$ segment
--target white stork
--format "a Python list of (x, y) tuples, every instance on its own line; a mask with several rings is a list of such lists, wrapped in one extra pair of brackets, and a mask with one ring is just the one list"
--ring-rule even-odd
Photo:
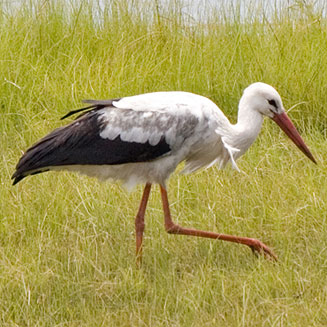
[(142, 243), (144, 227), (144, 217), (152, 183), (158, 183), (160, 187), (164, 216), (165, 228), (168, 233), (197, 236), (239, 243), (249, 246), (255, 253), (261, 253), (275, 260), (275, 254), (259, 240), (181, 227), (173, 222), (170, 212), (166, 188), (166, 181), (180, 162), (185, 161), (184, 172), (188, 173), (217, 164), (222, 168), (229, 162), (237, 169), (236, 161), (250, 146), (259, 134), (265, 115), (275, 121), (305, 155), (315, 163), (316, 161), (285, 112), (280, 95), (272, 86), (262, 83), (255, 83), (246, 88), (240, 100), (237, 123), (232, 125), (219, 108), (209, 99), (199, 95), (185, 92), (156, 92), (110, 100), (87, 100), (88, 107), (70, 112), (64, 118), (81, 111), (87, 110), (71, 123), (63, 127), (56, 129), (29, 148), (19, 161), (12, 177), (15, 184), (27, 176), (51, 170), (62, 170), (75, 171), (104, 180), (120, 180), (128, 187), (132, 187), (139, 183), (146, 183), (135, 222), (136, 232), (136, 255), (141, 261)]

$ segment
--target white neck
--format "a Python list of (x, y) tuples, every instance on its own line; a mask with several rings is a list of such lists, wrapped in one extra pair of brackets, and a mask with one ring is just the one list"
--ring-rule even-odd
[(241, 100), (239, 107), (237, 124), (234, 125), (235, 134), (234, 137), (235, 138), (234, 143), (236, 147), (240, 150), (238, 157), (242, 155), (251, 145), (255, 140), (260, 132), (263, 120), (263, 115), (254, 109), (248, 104), (242, 101)]

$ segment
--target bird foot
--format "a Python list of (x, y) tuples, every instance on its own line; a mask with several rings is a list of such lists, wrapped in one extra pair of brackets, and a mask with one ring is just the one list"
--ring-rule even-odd
[(278, 260), (277, 256), (273, 253), (273, 251), (269, 249), (269, 247), (265, 245), (265, 244), (258, 240), (253, 239), (253, 241), (251, 245), (249, 245), (254, 255), (258, 257), (259, 254), (264, 256), (267, 259), (277, 262)]

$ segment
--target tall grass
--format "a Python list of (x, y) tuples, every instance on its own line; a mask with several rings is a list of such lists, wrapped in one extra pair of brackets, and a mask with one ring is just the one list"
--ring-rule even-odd
[[(242, 6), (228, 6), (207, 10), (200, 20), (185, 14), (178, 0), (167, 3), (116, 1), (104, 6), (102, 2), (31, 1), (13, 9), (0, 5), (0, 139), (1, 161), (0, 218), (0, 326), (327, 326), (327, 279), (326, 176), (325, 159), (327, 115), (326, 108), (327, 65), (326, 56), (327, 32), (325, 15), (305, 2), (267, 13), (259, 8), (243, 12)], [(15, 187), (11, 186), (10, 177), (22, 152), (37, 139), (61, 124), (59, 117), (80, 105), (80, 100), (86, 98), (111, 98), (151, 91), (182, 90), (202, 94), (214, 100), (231, 119), (235, 122), (238, 101), (245, 86), (255, 81), (263, 81), (276, 87), (282, 96), (286, 108), (292, 108), (289, 113), (320, 163), (314, 167), (268, 120), (259, 139), (239, 163), (242, 173), (229, 170), (219, 171), (215, 168), (189, 176), (174, 175), (168, 186), (174, 219), (185, 226), (259, 238), (274, 248), (281, 261), (276, 265), (251, 255), (248, 249), (232, 244), (167, 235), (164, 231), (159, 194), (153, 191), (147, 214), (143, 267), (136, 270), (134, 254), (134, 218), (142, 190), (129, 194), (116, 185), (100, 183), (93, 179), (66, 173), (49, 173), (26, 179)]]

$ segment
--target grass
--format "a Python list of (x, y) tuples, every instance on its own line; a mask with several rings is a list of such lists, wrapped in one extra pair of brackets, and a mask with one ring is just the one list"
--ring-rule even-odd
[[(236, 8), (225, 6), (225, 11), (207, 11), (206, 21), (196, 21), (183, 14), (177, 1), (166, 7), (135, 1), (132, 9), (129, 2), (118, 2), (104, 8), (96, 2), (78, 2), (32, 1), (13, 10), (0, 5), (0, 127), (1, 173), (0, 206), (0, 326), (327, 326), (327, 275), (326, 172), (325, 159), (327, 115), (326, 109), (327, 65), (325, 54), (327, 35), (325, 15), (303, 1), (289, 8), (264, 17), (262, 10), (251, 16), (239, 16)], [(238, 164), (243, 173), (228, 169), (221, 171), (214, 168), (188, 176), (173, 175), (168, 186), (174, 219), (185, 226), (259, 238), (274, 249), (279, 257), (278, 265), (253, 256), (248, 249), (234, 244), (168, 235), (164, 232), (159, 190), (152, 193), (146, 219), (143, 267), (137, 270), (135, 263), (134, 217), (141, 194), (141, 187), (129, 194), (116, 185), (101, 183), (93, 179), (69, 173), (48, 173), (29, 178), (12, 188), (10, 177), (21, 154), (27, 147), (54, 128), (62, 125), (58, 117), (79, 106), (82, 98), (112, 98), (144, 92), (175, 89), (195, 92), (210, 97), (235, 122), (238, 101), (244, 87), (255, 81), (263, 81), (275, 86), (282, 96), (286, 108), (293, 108), (289, 113), (320, 164), (316, 167), (300, 153), (270, 121), (266, 121), (260, 137)]]

